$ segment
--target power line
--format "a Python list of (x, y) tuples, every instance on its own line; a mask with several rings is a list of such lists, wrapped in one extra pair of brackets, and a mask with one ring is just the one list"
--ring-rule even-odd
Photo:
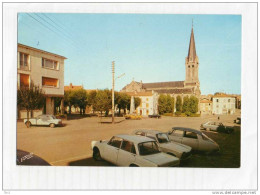
[[(58, 33), (54, 31), (46, 25), (31, 15), (32, 14), (27, 13), (26, 14), (42, 25), (51, 31), (59, 36), (61, 35), (59, 34)], [(72, 45), (73, 46), (76, 48), (78, 48), (76, 46)]]

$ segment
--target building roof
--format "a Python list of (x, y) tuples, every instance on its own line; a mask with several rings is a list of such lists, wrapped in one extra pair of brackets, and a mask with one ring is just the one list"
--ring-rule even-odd
[(188, 55), (188, 61), (192, 61), (194, 62), (196, 57), (196, 53), (195, 42), (193, 30), (193, 26), (192, 28), (190, 40)]
[(125, 93), (131, 96), (152, 96), (153, 95), (152, 91), (149, 91), (145, 92), (123, 92), (121, 93)]
[(71, 82), (69, 86), (64, 86), (64, 89), (65, 91), (70, 90), (74, 90), (83, 89), (83, 86), (76, 86), (72, 85), (72, 84)]
[(134, 135), (130, 135), (120, 134), (121, 135), (117, 135), (115, 136), (123, 139), (125, 139), (132, 142), (136, 144), (144, 142), (155, 141), (152, 139), (147, 137)]
[(175, 89), (163, 89), (153, 90), (156, 92), (162, 94), (160, 93), (173, 94), (189, 94), (193, 93), (193, 92), (192, 88), (177, 88)]
[(203, 99), (199, 101), (201, 102), (199, 103), (211, 103), (213, 102), (207, 99)]
[(171, 81), (169, 82), (163, 82), (147, 83), (143, 83), (143, 88), (164, 88), (171, 87), (169, 88), (178, 87), (184, 87), (184, 81)]
[(49, 52), (36, 48), (22, 44), (18, 43), (18, 47), (23, 47), (24, 48), (33, 50), (44, 53), (55, 56), (56, 57), (57, 57), (64, 59), (68, 59), (66, 57), (53, 53)]
[(226, 94), (216, 94), (218, 95), (214, 95), (213, 98), (226, 98), (224, 97), (229, 98), (236, 98), (234, 96)]

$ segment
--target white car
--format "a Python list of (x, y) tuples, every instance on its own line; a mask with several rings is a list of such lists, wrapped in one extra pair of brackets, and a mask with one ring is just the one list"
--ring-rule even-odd
[(142, 167), (170, 167), (179, 166), (180, 162), (179, 158), (160, 152), (158, 146), (156, 142), (150, 138), (132, 135), (116, 135), (111, 138), (110, 141), (92, 141), (91, 145), (93, 152), (93, 158), (96, 160), (101, 160), (103, 159), (112, 163), (119, 166)]
[(137, 130), (133, 132), (133, 134), (141, 136), (145, 136), (155, 140), (157, 143), (159, 147), (160, 151), (164, 152), (171, 155), (178, 157), (181, 160), (185, 160), (191, 157), (191, 152), (192, 148), (191, 147), (180, 143), (174, 142), (169, 140), (169, 138), (167, 134), (156, 130)]
[(174, 127), (171, 129), (173, 130), (168, 132), (168, 136), (171, 141), (179, 142), (180, 143), (190, 146), (194, 150), (205, 152), (212, 152), (219, 151), (220, 149), (218, 144), (210, 138), (200, 131), (198, 130), (188, 128), (178, 127)]
[(29, 127), (32, 125), (39, 126), (49, 126), (53, 128), (56, 126), (58, 126), (62, 125), (62, 121), (61, 119), (57, 119), (54, 115), (40, 115), (35, 118), (30, 118), (29, 120), (25, 119), (24, 118), (24, 122), (28, 128)]

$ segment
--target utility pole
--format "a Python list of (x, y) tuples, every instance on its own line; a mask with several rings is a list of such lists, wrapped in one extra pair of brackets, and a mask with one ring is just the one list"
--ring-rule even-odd
[(114, 124), (114, 91), (115, 81), (114, 77), (115, 69), (115, 63), (116, 62), (112, 61), (112, 124)]

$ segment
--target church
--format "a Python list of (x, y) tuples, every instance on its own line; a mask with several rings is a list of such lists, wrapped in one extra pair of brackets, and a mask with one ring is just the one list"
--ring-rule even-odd
[(193, 29), (192, 25), (189, 47), (188, 54), (185, 60), (186, 75), (184, 81), (178, 81), (160, 82), (148, 83), (138, 82), (133, 80), (130, 84), (126, 85), (121, 91), (122, 92), (131, 93), (135, 93), (138, 97), (138, 93), (142, 92), (151, 92), (161, 94), (170, 94), (171, 96), (176, 98), (179, 94), (182, 98), (185, 96), (189, 96), (193, 95), (197, 97), (198, 98), (200, 98), (201, 93), (200, 89), (199, 74), (199, 59), (196, 52), (195, 41)]

